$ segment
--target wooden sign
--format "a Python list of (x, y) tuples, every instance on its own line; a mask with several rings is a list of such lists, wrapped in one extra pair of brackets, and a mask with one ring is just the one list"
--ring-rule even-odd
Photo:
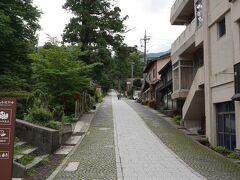
[(14, 144), (15, 130), (16, 110), (16, 99), (14, 98), (0, 98), (0, 180), (11, 180), (12, 178), (13, 162)]

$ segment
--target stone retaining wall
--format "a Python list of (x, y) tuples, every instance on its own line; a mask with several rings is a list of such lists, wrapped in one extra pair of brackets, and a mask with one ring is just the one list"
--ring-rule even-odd
[(69, 137), (71, 136), (72, 132), (72, 125), (69, 125), (61, 127), (60, 130), (56, 130), (40, 126), (21, 120), (17, 119), (16, 122), (16, 136), (30, 144), (37, 147), (43, 151), (47, 153), (52, 153), (58, 149), (65, 141)]

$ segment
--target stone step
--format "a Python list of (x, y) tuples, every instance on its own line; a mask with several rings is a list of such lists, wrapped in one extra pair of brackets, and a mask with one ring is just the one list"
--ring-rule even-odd
[(62, 146), (54, 153), (60, 155), (65, 155), (69, 154), (70, 151), (71, 153), (71, 149), (72, 150), (74, 146)]
[(25, 145), (27, 142), (21, 141), (15, 144), (14, 143), (14, 147)]
[(25, 155), (20, 154), (22, 155), (14, 155), (14, 159), (15, 161), (20, 159)]
[(38, 156), (34, 158), (32, 162), (26, 165), (26, 169), (28, 170), (34, 167), (40, 163), (44, 158), (48, 156), (49, 155), (41, 155), (43, 156)]
[(31, 148), (26, 150), (21, 153), (25, 155), (27, 154), (30, 154), (37, 150), (38, 148), (36, 146), (35, 148)]
[(81, 137), (82, 136), (71, 136), (64, 144), (68, 146), (72, 146), (76, 145), (79, 141)]

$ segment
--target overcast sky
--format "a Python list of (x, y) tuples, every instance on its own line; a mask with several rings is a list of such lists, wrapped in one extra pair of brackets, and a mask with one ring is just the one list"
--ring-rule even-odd
[[(144, 37), (145, 29), (150, 40), (147, 45), (148, 52), (159, 52), (167, 50), (170, 48), (171, 44), (180, 34), (183, 31), (184, 27), (178, 26), (170, 26), (170, 10), (175, 0), (118, 0), (118, 3), (116, 5), (120, 7), (122, 11), (122, 15), (128, 15), (129, 19), (125, 23), (128, 29), (134, 29), (129, 32), (125, 34), (125, 43), (131, 46), (137, 45), (141, 51), (144, 49), (140, 47), (144, 43), (140, 43), (140, 39)], [(38, 33), (39, 35), (39, 45), (42, 45), (48, 40), (46, 34), (49, 34), (50, 36), (57, 37), (61, 42), (61, 35), (65, 26), (69, 21), (71, 14), (62, 9), (62, 5), (64, 4), (65, 0), (34, 0), (34, 3), (43, 13), (40, 20), (40, 24), (42, 28)]]

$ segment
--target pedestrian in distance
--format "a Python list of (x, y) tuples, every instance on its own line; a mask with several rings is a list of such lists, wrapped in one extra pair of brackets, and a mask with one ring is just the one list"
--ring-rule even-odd
[(121, 101), (121, 94), (119, 94), (117, 96), (119, 101), (120, 99)]

